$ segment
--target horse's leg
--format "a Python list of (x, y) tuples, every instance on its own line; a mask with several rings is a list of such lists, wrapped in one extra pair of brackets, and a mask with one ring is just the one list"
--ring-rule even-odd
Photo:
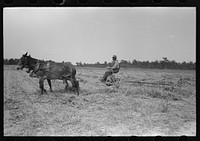
[(78, 82), (75, 78), (75, 86), (77, 94), (78, 95), (79, 95), (79, 91), (80, 89), (79, 84), (79, 80)]
[(43, 90), (46, 94), (46, 90), (44, 88), (44, 78), (39, 78), (39, 86), (41, 90), (41, 94), (43, 94)]
[(69, 85), (66, 79), (64, 80), (65, 82), (65, 89), (66, 91)]
[(74, 88), (78, 95), (79, 95), (79, 83), (75, 78), (75, 77), (71, 78), (70, 80), (72, 84), (73, 89)]
[(80, 82), (76, 80), (75, 74), (74, 73), (73, 77), (75, 85), (75, 88), (78, 95), (79, 95), (80, 88), (79, 83)]
[(53, 92), (51, 84), (51, 80), (49, 79), (47, 79), (48, 84), (50, 88), (50, 92)]
[(33, 71), (28, 75), (31, 77), (36, 77), (36, 74), (35, 76), (34, 71)]

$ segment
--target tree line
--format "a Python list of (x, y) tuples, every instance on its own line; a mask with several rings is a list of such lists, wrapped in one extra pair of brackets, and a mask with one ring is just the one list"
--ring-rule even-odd
[[(10, 58), (12, 59), (4, 59), (4, 65), (18, 65), (19, 61), (19, 59), (14, 58), (16, 59)], [(56, 61), (48, 60), (46, 61), (54, 62)], [(42, 61), (44, 61), (43, 59)]]
[[(191, 62), (193, 61), (187, 62), (185, 62), (185, 61), (181, 63), (174, 60), (169, 60), (165, 57), (163, 57), (162, 60), (148, 61), (139, 61), (134, 59), (133, 61), (121, 60), (120, 63), (120, 67), (125, 68), (143, 68), (160, 69), (174, 69), (191, 70), (195, 70), (196, 68), (196, 62)], [(106, 60), (104, 63), (96, 62), (98, 63), (88, 63), (76, 62), (76, 66), (81, 67), (95, 67), (104, 68), (111, 65), (110, 64), (109, 62), (108, 64)], [(19, 59), (14, 58), (16, 59), (10, 58), (12, 59), (4, 59), (4, 65), (17, 65), (19, 61)], [(51, 61), (50, 59), (49, 61)], [(54, 62), (53, 60), (52, 62)]]
[(19, 61), (19, 59), (14, 58), (16, 59), (10, 58), (12, 59), (4, 59), (4, 65), (17, 65)]
[[(178, 62), (177, 62), (174, 60), (169, 60), (165, 57), (163, 57), (163, 60), (148, 61), (139, 61), (135, 59), (133, 61), (121, 60), (120, 63), (120, 67), (125, 68), (142, 68), (159, 69), (174, 69), (191, 70), (195, 70), (196, 68), (196, 62), (191, 62), (193, 61), (187, 62), (183, 61), (182, 63)], [(92, 64), (85, 63), (79, 62), (76, 63), (77, 66), (82, 67), (99, 67), (104, 68), (110, 65), (110, 63), (107, 63), (106, 61), (103, 63), (99, 63), (99, 62)]]

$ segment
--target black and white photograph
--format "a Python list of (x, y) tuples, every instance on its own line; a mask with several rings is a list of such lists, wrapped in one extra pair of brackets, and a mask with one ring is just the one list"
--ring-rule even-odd
[(3, 11), (3, 107), (3, 132), (4, 136), (196, 136), (196, 7), (5, 7)]

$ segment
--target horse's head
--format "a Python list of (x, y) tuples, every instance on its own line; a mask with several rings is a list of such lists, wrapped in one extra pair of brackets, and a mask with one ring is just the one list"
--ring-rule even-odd
[(22, 70), (24, 68), (26, 68), (28, 64), (28, 60), (27, 51), (26, 54), (22, 55), (22, 56), (19, 60), (19, 61), (17, 69), (18, 71), (19, 69)]

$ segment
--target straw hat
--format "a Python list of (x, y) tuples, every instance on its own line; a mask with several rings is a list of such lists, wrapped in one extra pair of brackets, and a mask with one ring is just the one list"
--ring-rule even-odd
[(115, 58), (116, 60), (117, 56), (115, 55), (114, 54), (112, 58)]

